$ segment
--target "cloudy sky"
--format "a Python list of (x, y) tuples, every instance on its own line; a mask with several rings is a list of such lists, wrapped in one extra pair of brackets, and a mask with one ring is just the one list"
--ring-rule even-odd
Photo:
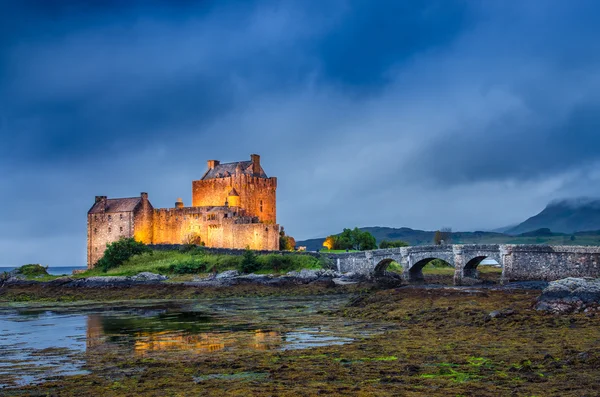
[(249, 159), (250, 153), (260, 153), (267, 174), (278, 177), (278, 221), (297, 239), (318, 237), (356, 226), (404, 226), (429, 230), (447, 226), (457, 230), (489, 229), (519, 222), (541, 210), (553, 198), (600, 195), (600, 75), (600, 3), (594, 0), (466, 1), (439, 0), (161, 1), (141, 0), (53, 1), (0, 1), (0, 266), (36, 262), (58, 266), (85, 264), (86, 214), (96, 194), (112, 197), (135, 196), (147, 190), (154, 207), (171, 207), (178, 196), (191, 202), (191, 181), (203, 176), (208, 158), (229, 161)]

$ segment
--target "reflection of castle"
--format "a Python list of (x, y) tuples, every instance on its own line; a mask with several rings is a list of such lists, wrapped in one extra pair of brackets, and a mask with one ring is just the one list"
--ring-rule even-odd
[[(175, 330), (152, 332), (135, 332), (130, 335), (131, 343), (126, 346), (132, 346), (132, 352), (137, 355), (144, 355), (156, 351), (186, 351), (200, 353), (212, 352), (230, 348), (250, 348), (256, 350), (267, 350), (279, 347), (283, 341), (281, 334), (275, 331), (264, 331), (260, 330), (248, 331), (206, 332), (195, 334), (188, 334)], [(102, 316), (97, 314), (88, 315), (87, 324), (87, 338), (86, 345), (89, 352), (96, 348), (109, 346), (111, 343), (107, 341), (109, 335), (104, 334)]]
[(192, 181), (192, 207), (185, 207), (181, 199), (177, 200), (174, 208), (153, 209), (146, 192), (137, 197), (109, 199), (105, 196), (97, 196), (94, 204), (87, 214), (88, 234), (88, 267), (92, 268), (102, 256), (107, 244), (123, 237), (132, 237), (146, 244), (180, 244), (190, 240), (199, 239), (208, 247), (272, 250), (279, 250), (279, 227), (276, 223), (276, 198), (277, 178), (267, 176), (260, 164), (260, 156), (253, 154), (250, 161), (242, 161), (222, 164), (216, 160), (208, 160), (208, 169), (200, 180)]

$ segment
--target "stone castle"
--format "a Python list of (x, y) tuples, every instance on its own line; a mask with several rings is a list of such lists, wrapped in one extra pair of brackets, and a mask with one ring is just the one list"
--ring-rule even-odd
[(94, 204), (87, 213), (87, 268), (93, 268), (97, 261), (102, 257), (107, 244), (123, 238), (132, 237), (145, 244), (180, 244), (200, 241), (208, 247), (265, 250), (279, 250), (279, 226), (276, 221), (276, 198), (277, 178), (267, 176), (260, 164), (260, 156), (252, 153), (251, 160), (222, 164), (216, 160), (208, 160), (208, 169), (200, 180), (192, 181), (192, 206), (186, 207), (181, 199), (177, 199), (174, 208), (165, 208), (155, 209), (150, 202), (147, 193), (143, 193), (138, 197), (109, 199), (105, 196), (96, 196)]

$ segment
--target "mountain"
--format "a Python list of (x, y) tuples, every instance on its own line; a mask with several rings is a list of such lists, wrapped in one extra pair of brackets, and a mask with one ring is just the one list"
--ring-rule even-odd
[(582, 198), (573, 199), (559, 200), (550, 202), (543, 211), (518, 225), (503, 232), (512, 235), (518, 235), (542, 229), (549, 229), (555, 233), (566, 233), (570, 234), (582, 231), (587, 231), (600, 230), (600, 199)]
[[(364, 227), (358, 229), (371, 233), (375, 238), (378, 244), (384, 240), (390, 241), (399, 240), (405, 241), (411, 245), (428, 245), (433, 243), (435, 231), (426, 231), (413, 229), (404, 227), (402, 228), (380, 227)], [(503, 243), (514, 238), (501, 233), (477, 231), (475, 232), (453, 232), (451, 242), (456, 243)], [(297, 241), (297, 246), (305, 246), (307, 250), (314, 251), (322, 249), (325, 237), (301, 241)]]

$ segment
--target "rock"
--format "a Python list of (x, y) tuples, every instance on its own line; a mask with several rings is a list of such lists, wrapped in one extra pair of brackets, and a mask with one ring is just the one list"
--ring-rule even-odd
[(319, 278), (317, 271), (305, 269), (303, 269), (299, 272), (298, 277), (304, 280), (315, 280)]
[(163, 275), (153, 273), (149, 272), (142, 272), (130, 278), (134, 281), (163, 281), (168, 279), (168, 277)]
[(215, 279), (222, 279), (233, 278), (239, 276), (239, 272), (236, 270), (229, 270), (220, 273), (216, 275)]
[(341, 277), (339, 278), (333, 278), (332, 280), (334, 284), (339, 285), (346, 285), (355, 284), (359, 282), (357, 281)]
[(573, 278), (571, 277), (551, 282), (543, 291), (537, 300), (536, 309), (556, 313), (565, 313), (580, 312), (586, 309), (597, 310), (600, 306), (600, 279), (584, 278)]
[(328, 269), (325, 269), (321, 270), (315, 271), (319, 278), (336, 278), (341, 276), (341, 273), (338, 272), (334, 270)]

